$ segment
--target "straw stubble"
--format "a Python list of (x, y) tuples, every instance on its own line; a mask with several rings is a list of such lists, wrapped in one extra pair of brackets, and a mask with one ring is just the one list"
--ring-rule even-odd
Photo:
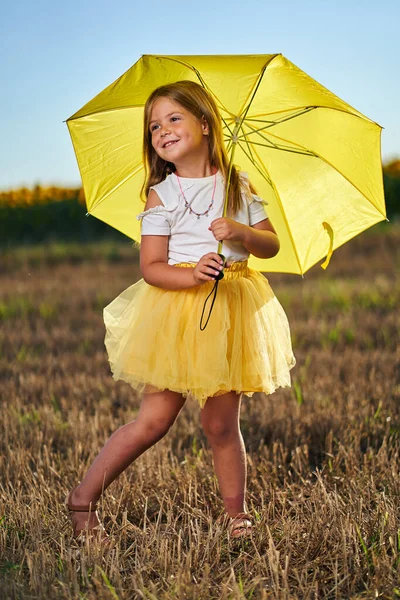
[(55, 265), (43, 259), (32, 264), (28, 255), (8, 253), (1, 271), (0, 334), (1, 408), (0, 562), (1, 594), (4, 598), (52, 598), (255, 599), (400, 597), (399, 460), (400, 409), (399, 344), (399, 227), (375, 228), (336, 252), (327, 273), (315, 267), (305, 278), (271, 275), (269, 279), (290, 320), (297, 362), (291, 390), (281, 390), (269, 397), (243, 398), (241, 424), (248, 455), (248, 504), (255, 521), (255, 537), (249, 542), (228, 542), (221, 518), (222, 506), (209, 447), (200, 427), (199, 407), (189, 400), (168, 435), (144, 454), (109, 487), (100, 504), (105, 526), (115, 541), (111, 550), (71, 548), (71, 528), (62, 502), (66, 493), (82, 476), (101, 446), (115, 429), (136, 417), (140, 402), (127, 385), (112, 381), (103, 344), (101, 308), (140, 275), (131, 248), (121, 247), (119, 262), (109, 262), (105, 255), (70, 265), (67, 252)]

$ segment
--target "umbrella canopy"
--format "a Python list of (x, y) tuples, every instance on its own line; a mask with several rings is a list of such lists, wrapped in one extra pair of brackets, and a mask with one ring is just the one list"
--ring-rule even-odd
[(95, 97), (67, 120), (80, 171), (89, 214), (94, 215), (135, 240), (140, 240), (140, 226), (135, 216), (144, 209), (140, 196), (144, 173), (142, 160), (143, 110), (147, 98), (156, 87), (182, 80), (193, 80), (202, 85), (214, 96), (222, 116), (225, 141), (229, 154), (240, 169), (247, 172), (259, 195), (268, 202), (268, 213), (280, 239), (281, 248), (277, 256), (267, 260), (250, 256), (250, 267), (264, 271), (302, 274), (335, 249), (367, 228), (386, 218), (380, 148), (381, 127), (329, 91), (280, 54), (267, 55), (201, 56), (161, 56), (145, 55), (118, 79)]

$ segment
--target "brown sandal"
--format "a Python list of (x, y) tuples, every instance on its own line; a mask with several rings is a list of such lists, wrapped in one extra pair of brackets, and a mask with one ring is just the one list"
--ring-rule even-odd
[[(74, 527), (73, 539), (82, 546), (85, 545), (86, 541), (94, 541), (103, 544), (109, 544), (110, 539), (103, 526), (101, 523), (89, 529), (87, 528), (77, 529)], [(98, 519), (97, 510), (97, 505), (91, 503), (86, 506), (75, 505), (70, 502), (70, 498), (75, 490), (76, 485), (69, 493), (65, 499), (65, 505), (71, 516), (75, 512), (80, 512), (95, 513)]]
[(251, 537), (253, 528), (252, 521), (252, 517), (247, 513), (240, 513), (234, 517), (231, 517), (228, 524), (228, 532), (230, 537), (234, 538), (247, 537)]

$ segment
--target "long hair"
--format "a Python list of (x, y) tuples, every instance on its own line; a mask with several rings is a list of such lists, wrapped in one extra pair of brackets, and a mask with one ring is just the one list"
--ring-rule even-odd
[[(169, 173), (175, 171), (175, 166), (159, 157), (152, 145), (149, 124), (153, 107), (156, 101), (161, 98), (167, 98), (180, 105), (200, 120), (204, 117), (209, 127), (208, 142), (210, 163), (212, 167), (216, 167), (222, 174), (227, 185), (229, 161), (223, 141), (222, 124), (221, 117), (214, 99), (201, 85), (189, 80), (184, 80), (159, 87), (152, 92), (145, 105), (144, 114), (143, 159), (145, 169), (145, 181), (142, 188), (142, 195), (144, 199), (148, 196), (150, 187), (164, 180)], [(232, 164), (228, 200), (228, 214), (235, 215), (242, 205), (240, 175), (237, 168)], [(250, 191), (255, 191), (250, 183)]]

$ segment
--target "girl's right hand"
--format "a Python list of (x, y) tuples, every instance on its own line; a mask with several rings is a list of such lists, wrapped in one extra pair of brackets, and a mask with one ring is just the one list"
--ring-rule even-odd
[(201, 258), (194, 268), (193, 270), (193, 274), (196, 284), (203, 284), (209, 281), (215, 281), (215, 276), (218, 275), (223, 268), (223, 262), (221, 258), (218, 253), (210, 252), (201, 257)]

